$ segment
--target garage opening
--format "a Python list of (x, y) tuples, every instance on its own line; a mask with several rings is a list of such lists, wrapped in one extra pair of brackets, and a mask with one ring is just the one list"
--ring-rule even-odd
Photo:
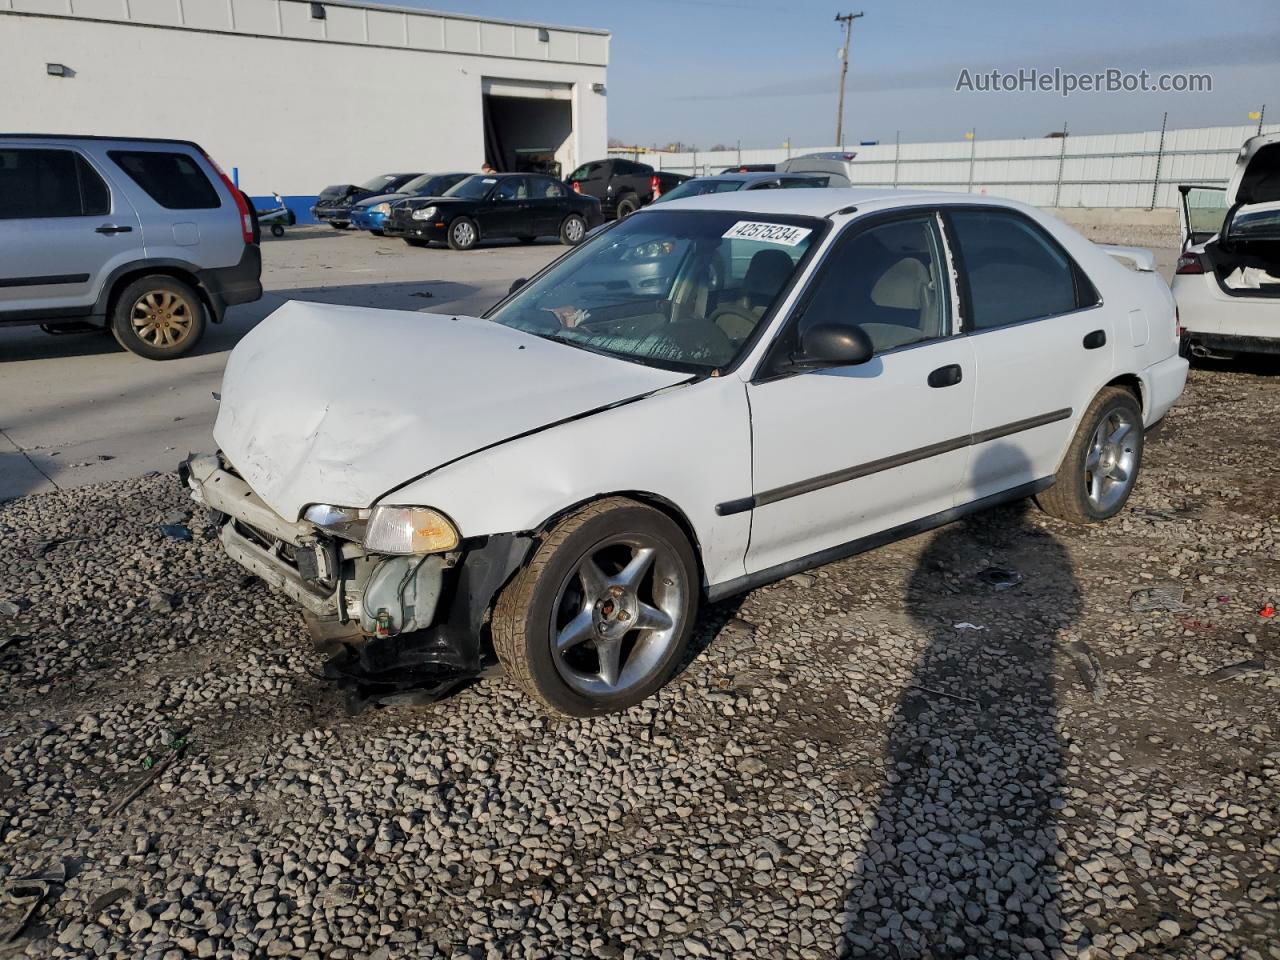
[(571, 84), (556, 84), (486, 78), (483, 82), (483, 107), (486, 161), (498, 171), (548, 173), (560, 179), (573, 163), (572, 88)]

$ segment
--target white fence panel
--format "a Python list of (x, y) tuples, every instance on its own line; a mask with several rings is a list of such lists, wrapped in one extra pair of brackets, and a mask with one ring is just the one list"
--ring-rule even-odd
[[(1125, 207), (1172, 207), (1178, 203), (1178, 183), (1224, 185), (1229, 181), (1241, 143), (1257, 132), (1257, 124), (1213, 127), (1027, 139), (976, 140), (849, 146), (860, 185), (953, 191), (1005, 196), (1042, 206)], [(660, 169), (706, 176), (740, 164), (778, 163), (790, 157), (817, 152), (840, 152), (836, 146), (764, 148), (694, 153), (615, 153), (647, 162)], [(1263, 133), (1280, 133), (1280, 124), (1265, 124)]]

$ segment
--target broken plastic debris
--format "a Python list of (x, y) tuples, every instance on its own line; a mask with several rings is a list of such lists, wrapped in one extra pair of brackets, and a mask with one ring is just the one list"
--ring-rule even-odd
[(165, 537), (180, 541), (190, 541), (192, 538), (191, 530), (185, 525), (181, 524), (162, 524), (158, 526), (160, 531)]
[(1128, 604), (1133, 611), (1142, 613), (1162, 610), (1173, 611), (1184, 611), (1190, 609), (1183, 601), (1186, 589), (1179, 584), (1166, 584), (1136, 590), (1131, 593)]
[(1265, 660), (1257, 658), (1219, 668), (1207, 675), (1207, 679), (1216, 682), (1222, 682), (1239, 677), (1262, 673), (1267, 669)]
[(1024, 576), (1018, 572), (996, 567), (988, 567), (977, 574), (978, 579), (998, 590), (1008, 589), (1023, 582)]
[(1276, 609), (1274, 605), (1270, 603), (1266, 603), (1259, 611), (1258, 615), (1263, 618), (1268, 619), (1275, 617), (1276, 613)]
[(975, 624), (967, 621), (963, 621), (953, 624), (954, 628), (958, 630), (965, 630), (980, 631), (988, 629), (985, 625)]

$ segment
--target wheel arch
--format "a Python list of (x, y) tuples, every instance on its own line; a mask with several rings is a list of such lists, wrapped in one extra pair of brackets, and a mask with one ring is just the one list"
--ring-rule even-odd
[(109, 324), (124, 289), (132, 282), (143, 277), (156, 275), (169, 277), (188, 284), (197, 292), (210, 322), (219, 323), (223, 319), (208, 291), (200, 280), (195, 266), (178, 261), (156, 261), (152, 262), (137, 262), (125, 265), (112, 272), (109, 282), (104, 285), (95, 313), (105, 316)]
[(1144, 422), (1149, 412), (1149, 392), (1146, 385), (1138, 374), (1127, 373), (1116, 376), (1105, 384), (1098, 392), (1107, 387), (1118, 387), (1127, 390), (1133, 394), (1143, 414)]
[(675, 523), (685, 536), (693, 551), (698, 568), (698, 580), (702, 584), (701, 591), (705, 596), (707, 586), (703, 550), (695, 528), (684, 511), (667, 497), (646, 490), (615, 490), (593, 494), (559, 510), (544, 521), (534, 532), (536, 537), (541, 537), (563, 519), (591, 504), (605, 499), (616, 498), (628, 499), (657, 510)]

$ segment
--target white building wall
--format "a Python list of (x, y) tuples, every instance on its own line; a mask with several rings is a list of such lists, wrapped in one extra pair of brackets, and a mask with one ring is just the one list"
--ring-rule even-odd
[[(591, 88), (606, 81), (608, 34), (547, 27), (542, 41), (537, 26), (395, 9), (370, 9), (344, 3), (326, 2), (326, 20), (311, 19), (309, 3), (286, 0), (0, 0), (0, 129), (7, 131), (166, 137), (196, 140), (229, 172), (238, 167), (241, 187), (251, 194), (314, 194), (328, 184), (363, 180), (383, 172), (477, 169), (483, 161), (482, 83), (488, 78), (570, 84), (575, 130), (565, 149), (565, 170), (607, 152), (607, 97)], [(62, 63), (75, 73), (66, 79), (47, 75), (46, 63)]]

